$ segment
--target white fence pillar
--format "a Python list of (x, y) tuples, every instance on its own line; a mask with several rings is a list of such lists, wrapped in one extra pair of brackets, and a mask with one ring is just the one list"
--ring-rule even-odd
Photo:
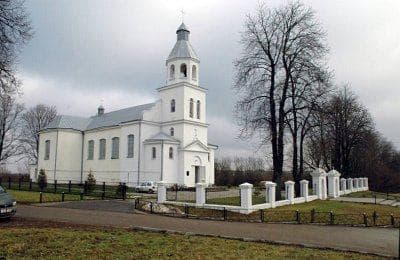
[(366, 188), (367, 192), (369, 189), (368, 178), (365, 178)]
[(275, 208), (275, 197), (276, 187), (276, 183), (268, 181), (266, 183), (265, 181), (266, 192), (265, 197), (266, 195), (266, 203), (270, 203), (271, 204), (271, 208)]
[(308, 200), (308, 189), (309, 181), (305, 180), (301, 180), (300, 183), (300, 193), (301, 197), (304, 197), (305, 198), (305, 202), (309, 201)]
[(346, 184), (347, 182), (345, 178), (342, 178), (340, 179), (341, 187), (342, 194), (346, 194), (348, 193), (347, 190), (347, 186)]
[(166, 186), (164, 182), (162, 181), (157, 183), (157, 202), (160, 203), (164, 203), (166, 200)]
[(296, 184), (292, 181), (286, 181), (285, 184), (286, 199), (290, 201), (289, 202), (290, 204), (294, 204), (294, 184)]
[(196, 183), (196, 205), (202, 205), (206, 203), (206, 197), (205, 193), (206, 183)]
[(347, 178), (347, 188), (349, 192), (349, 193), (354, 191), (353, 188), (354, 190), (353, 183), (353, 179), (351, 178)]
[(328, 192), (329, 196), (335, 198), (339, 196), (339, 181), (340, 173), (335, 170), (332, 170), (327, 173), (328, 183)]
[(249, 183), (244, 183), (240, 185), (239, 184), (241, 198), (240, 196), (241, 203), (241, 207), (247, 210), (249, 210), (252, 206), (252, 192), (253, 185)]
[(359, 186), (358, 178), (353, 178), (353, 187), (354, 191), (359, 191), (359, 187), (358, 184)]
[(317, 195), (318, 199), (322, 199), (322, 200), (327, 198), (327, 188), (326, 177), (326, 173), (323, 169), (317, 168), (311, 173), (313, 186), (313, 190), (315, 195)]

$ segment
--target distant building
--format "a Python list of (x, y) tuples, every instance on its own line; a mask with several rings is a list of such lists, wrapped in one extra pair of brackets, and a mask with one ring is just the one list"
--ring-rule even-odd
[[(157, 89), (159, 93), (159, 99), (153, 103), (146, 104), (106, 113), (103, 105), (98, 108), (97, 115), (87, 118), (72, 116), (59, 116), (40, 132), (39, 155), (37, 169), (45, 169), (49, 182), (55, 179), (60, 182), (65, 181), (84, 181), (91, 170), (98, 182), (125, 182), (132, 185), (138, 182), (163, 180), (168, 183), (176, 183), (188, 186), (193, 186), (198, 182), (214, 183), (214, 151), (218, 147), (208, 143), (208, 125), (206, 121), (206, 89), (199, 85), (199, 67), (200, 61), (189, 41), (190, 32), (183, 22), (177, 31), (177, 41), (166, 61), (167, 73), (166, 85)], [(37, 171), (30, 177), (37, 179)]]

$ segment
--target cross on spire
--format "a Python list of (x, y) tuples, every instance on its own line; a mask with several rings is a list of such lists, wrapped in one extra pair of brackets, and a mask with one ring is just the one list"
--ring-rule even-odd
[(183, 24), (184, 22), (184, 15), (186, 14), (182, 8), (180, 12), (181, 12), (181, 18)]

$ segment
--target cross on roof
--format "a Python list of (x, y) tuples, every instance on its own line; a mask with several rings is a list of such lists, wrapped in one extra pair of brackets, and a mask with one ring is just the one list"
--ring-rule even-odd
[(184, 15), (186, 14), (183, 9), (180, 11), (181, 13), (182, 24), (184, 21)]

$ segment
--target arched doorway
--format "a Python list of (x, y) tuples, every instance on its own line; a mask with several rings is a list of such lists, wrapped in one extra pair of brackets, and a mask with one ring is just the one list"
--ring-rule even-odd
[(197, 183), (205, 181), (205, 167), (203, 166), (201, 158), (199, 156), (195, 156), (194, 159), (192, 166), (194, 167), (195, 179), (195, 183)]

